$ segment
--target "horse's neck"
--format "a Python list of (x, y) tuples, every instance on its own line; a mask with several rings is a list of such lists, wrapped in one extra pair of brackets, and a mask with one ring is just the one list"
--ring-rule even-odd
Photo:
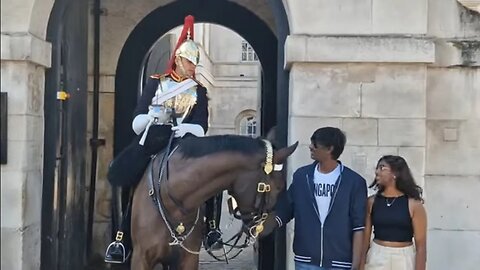
[(170, 193), (181, 202), (186, 209), (194, 209), (200, 207), (206, 200), (228, 188), (237, 177), (242, 163), (246, 162), (246, 157), (239, 154), (220, 153), (211, 155), (198, 158), (185, 160), (173, 158), (170, 167), (171, 180), (168, 183), (168, 188)]

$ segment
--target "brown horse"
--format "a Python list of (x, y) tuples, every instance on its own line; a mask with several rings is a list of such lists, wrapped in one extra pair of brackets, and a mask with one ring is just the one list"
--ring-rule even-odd
[[(132, 237), (134, 249), (130, 269), (139, 270), (149, 270), (161, 263), (164, 269), (198, 269), (199, 255), (204, 226), (202, 206), (207, 199), (227, 189), (236, 200), (240, 211), (249, 231), (254, 238), (261, 232), (264, 220), (275, 205), (278, 194), (285, 188), (285, 178), (281, 166), (295, 150), (298, 144), (274, 151), (268, 141), (240, 136), (227, 135), (198, 138), (194, 137), (183, 139), (170, 155), (167, 167), (161, 165), (161, 158), (154, 158), (134, 193), (132, 211)], [(160, 182), (158, 189), (153, 188), (150, 180), (153, 174), (153, 181)], [(151, 200), (155, 192), (160, 195), (158, 200)], [(162, 178), (158, 176), (161, 169)]]

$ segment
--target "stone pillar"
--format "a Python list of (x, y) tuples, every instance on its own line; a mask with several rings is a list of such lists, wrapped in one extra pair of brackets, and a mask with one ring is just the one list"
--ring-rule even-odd
[[(381, 156), (388, 154), (400, 155), (406, 158), (418, 183), (423, 186), (425, 150), (425, 118), (427, 69), (425, 64), (433, 60), (433, 43), (422, 39), (371, 37), (352, 38), (348, 37), (317, 37), (305, 39), (305, 48), (315, 48), (304, 53), (318, 63), (304, 61), (292, 63), (290, 82), (290, 142), (300, 140), (301, 145), (290, 162), (292, 169), (311, 162), (308, 148), (310, 135), (318, 128), (324, 126), (334, 126), (343, 130), (347, 137), (347, 146), (340, 159), (367, 179), (369, 183), (373, 180), (376, 163)], [(288, 37), (286, 46), (289, 51), (299, 52), (299, 47), (289, 49), (289, 42), (296, 37)], [(316, 54), (325, 49), (324, 55)], [(395, 48), (402, 48), (401, 52)]]
[[(288, 0), (284, 2), (289, 18), (291, 33), (285, 44), (285, 66), (290, 70), (289, 143), (299, 140), (301, 144), (289, 163), (290, 175), (300, 166), (311, 162), (308, 148), (310, 135), (319, 127), (332, 126), (342, 129), (347, 135), (347, 146), (340, 159), (346, 165), (358, 172), (370, 183), (373, 179), (376, 163), (382, 155), (393, 154), (405, 157), (418, 183), (423, 186), (425, 170), (427, 65), (435, 61), (434, 42), (426, 38), (427, 28), (427, 0), (410, 0), (406, 1), (358, 0), (339, 1), (313, 0), (299, 2)], [(290, 249), (293, 238), (293, 225), (287, 229), (287, 269), (293, 269), (293, 253)]]
[(477, 163), (480, 156), (480, 27), (480, 15), (463, 7), (454, 0), (433, 1), (429, 2), (429, 35), (436, 36), (436, 62), (427, 68), (427, 132), (425, 185), (427, 197), (426, 203), (429, 217), (428, 246), (428, 269), (476, 269), (480, 263), (480, 259), (475, 250), (480, 250), (480, 208), (477, 191), (480, 190), (480, 168)]
[(1, 45), (1, 92), (8, 92), (8, 163), (1, 166), (1, 268), (14, 270), (19, 269), (40, 269), (42, 185), (44, 112), (43, 107), (44, 101), (45, 71), (50, 65), (51, 47), (49, 43), (26, 32), (5, 32), (2, 24)]

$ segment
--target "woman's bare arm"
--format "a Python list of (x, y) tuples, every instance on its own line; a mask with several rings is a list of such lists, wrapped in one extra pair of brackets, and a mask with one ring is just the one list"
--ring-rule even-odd
[(364, 270), (365, 269), (366, 259), (366, 255), (369, 248), (372, 229), (371, 216), (371, 211), (375, 195), (368, 197), (365, 224), (364, 236), (362, 254), (360, 262), (360, 270)]
[(421, 201), (414, 200), (410, 199), (410, 204), (412, 207), (412, 221), (416, 251), (415, 262), (415, 270), (426, 270), (426, 245), (427, 223), (427, 217), (425, 209)]

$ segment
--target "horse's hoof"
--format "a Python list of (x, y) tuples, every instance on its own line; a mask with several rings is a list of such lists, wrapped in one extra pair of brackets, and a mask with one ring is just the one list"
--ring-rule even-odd
[(208, 250), (213, 251), (219, 250), (223, 249), (223, 243), (219, 242), (216, 242), (212, 244), (208, 249)]

